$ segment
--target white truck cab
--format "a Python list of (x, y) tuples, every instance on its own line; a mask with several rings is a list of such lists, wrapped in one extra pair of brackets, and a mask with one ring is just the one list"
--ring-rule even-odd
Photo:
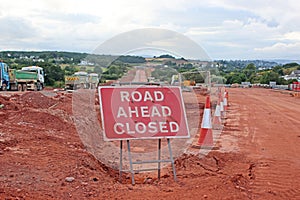
[(36, 66), (27, 66), (29, 67), (24, 67), (20, 70), (25, 71), (34, 72), (38, 74), (38, 80), (39, 84), (37, 86), (39, 91), (40, 90), (44, 87), (44, 71), (42, 67)]

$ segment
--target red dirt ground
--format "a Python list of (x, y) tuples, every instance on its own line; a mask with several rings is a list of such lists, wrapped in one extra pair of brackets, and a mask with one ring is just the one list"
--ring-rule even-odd
[[(130, 176), (123, 176), (127, 180), (122, 183), (118, 183), (118, 172), (106, 166), (87, 152), (77, 133), (72, 116), (72, 94), (64, 93), (54, 93), (50, 91), (18, 93), (0, 93), (0, 104), (5, 105), (0, 110), (0, 199), (173, 199), (289, 199), (300, 199), (300, 119), (300, 98), (291, 97), (288, 93), (277, 92), (272, 90), (255, 88), (249, 89), (231, 88), (229, 92), (229, 100), (230, 104), (224, 128), (217, 143), (218, 149), (210, 152), (207, 156), (192, 155), (184, 154), (176, 160), (176, 166), (178, 181), (174, 182), (170, 166), (163, 171), (161, 180), (156, 180), (156, 173), (149, 173), (137, 177), (137, 183), (134, 187), (130, 183)], [(67, 182), (65, 177), (74, 177), (73, 181)]]

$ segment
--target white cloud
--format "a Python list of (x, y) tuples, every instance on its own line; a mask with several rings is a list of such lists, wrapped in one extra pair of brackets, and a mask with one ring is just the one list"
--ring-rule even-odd
[[(265, 58), (275, 59), (276, 58), (295, 59), (298, 59), (300, 56), (300, 51), (299, 53), (300, 46), (300, 42), (296, 42), (298, 43), (277, 43), (271, 46), (268, 46), (260, 48), (255, 48), (254, 51), (255, 51), (259, 54), (263, 54), (266, 55)], [(287, 54), (285, 54), (285, 52), (290, 52)]]
[(300, 41), (300, 31), (298, 32), (291, 32), (285, 33), (281, 39), (284, 40), (299, 41)]
[(296, 43), (277, 43), (271, 46), (268, 46), (260, 48), (254, 48), (255, 51), (263, 53), (281, 54), (287, 51), (293, 52), (293, 54), (298, 54), (296, 55), (300, 56), (299, 47), (300, 49), (300, 42)]
[(262, 1), (254, 0), (250, 1), (230, 0), (212, 0), (208, 2), (195, 0), (186, 1), (182, 0), (162, 0), (158, 1), (148, 0), (129, 0), (125, 1), (117, 0), (34, 0), (28, 1), (0, 0), (0, 6), (6, 9), (0, 9), (0, 28), (6, 32), (0, 32), (1, 50), (12, 49), (51, 49), (84, 51), (91, 52), (97, 45), (118, 34), (138, 28), (156, 27), (165, 28), (185, 34), (205, 48), (213, 59), (224, 58), (243, 58), (270, 57), (275, 51), (270, 49), (286, 50), (277, 56), (287, 57), (291, 55), (297, 56), (294, 51), (300, 52), (300, 47), (297, 45), (300, 39), (300, 17), (298, 13), (300, 6), (297, 0), (270, 0)]
[(191, 36), (206, 36), (211, 37), (220, 33), (221, 31), (221, 29), (217, 27), (192, 27), (190, 28), (189, 28), (187, 32), (184, 34)]

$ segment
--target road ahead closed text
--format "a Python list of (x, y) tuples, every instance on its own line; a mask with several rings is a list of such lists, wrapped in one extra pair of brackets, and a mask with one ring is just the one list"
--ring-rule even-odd
[(152, 138), (184, 138), (189, 136), (183, 104), (179, 87), (164, 88), (160, 87), (101, 87), (99, 90), (99, 95), (101, 103), (102, 115), (102, 123), (104, 131), (104, 138), (107, 140), (133, 139)]

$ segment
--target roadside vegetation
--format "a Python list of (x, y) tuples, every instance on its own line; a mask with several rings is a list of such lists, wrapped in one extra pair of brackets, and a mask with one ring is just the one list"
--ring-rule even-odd
[(289, 75), (292, 71), (296, 70), (300, 70), (300, 65), (296, 63), (291, 63), (283, 65), (278, 65), (278, 64), (273, 67), (265, 69), (260, 69), (252, 63), (250, 63), (244, 68), (237, 68), (231, 71), (227, 72), (221, 69), (221, 71), (225, 78), (226, 82), (226, 84), (231, 84), (245, 82), (249, 82), (253, 84), (259, 83), (264, 84), (268, 84), (272, 81), (276, 82), (279, 85), (286, 85), (298, 80), (294, 79), (286, 80), (282, 76)]
[(84, 71), (88, 73), (97, 73), (99, 76), (101, 81), (104, 82), (107, 80), (115, 80), (121, 77), (130, 69), (132, 65), (140, 64), (145, 62), (145, 58), (136, 56), (122, 56), (98, 55), (89, 54), (83, 53), (50, 51), (40, 52), (16, 51), (2, 51), (0, 54), (0, 59), (7, 63), (12, 69), (20, 69), (26, 66), (39, 66), (44, 68), (45, 74), (45, 82), (46, 86), (61, 87), (64, 85), (64, 76), (73, 74), (78, 71)]
[(85, 71), (89, 73), (98, 73), (101, 82), (118, 79), (128, 72), (134, 66), (142, 65), (146, 63), (153, 64), (154, 68), (151, 75), (157, 80), (170, 82), (172, 75), (179, 73), (186, 73), (185, 79), (194, 79), (198, 82), (203, 82), (203, 77), (197, 75), (189, 72), (205, 71), (209, 70), (211, 75), (211, 81), (215, 83), (222, 83), (231, 84), (245, 82), (267, 84), (271, 81), (276, 81), (277, 84), (282, 85), (288, 84), (296, 80), (285, 80), (283, 76), (288, 75), (295, 70), (300, 70), (300, 65), (297, 63), (290, 63), (282, 65), (275, 62), (254, 60), (255, 61), (240, 61), (242, 60), (230, 61), (221, 60), (210, 62), (204, 62), (192, 60), (187, 60), (183, 58), (176, 58), (167, 54), (156, 57), (146, 59), (139, 56), (123, 56), (97, 55), (84, 53), (49, 51), (35, 52), (27, 51), (2, 51), (0, 54), (0, 59), (7, 63), (11, 68), (18, 69), (27, 66), (32, 66), (36, 65), (44, 68), (45, 74), (45, 82), (47, 86), (60, 87), (64, 86), (64, 76), (73, 74), (78, 71)]

